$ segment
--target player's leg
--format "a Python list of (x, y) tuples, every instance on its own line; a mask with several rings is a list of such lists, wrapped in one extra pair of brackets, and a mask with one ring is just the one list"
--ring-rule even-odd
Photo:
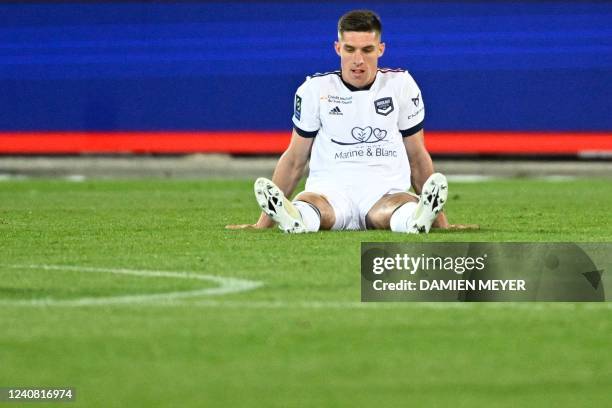
[(400, 192), (398, 193), (388, 194), (380, 198), (369, 211), (366, 216), (366, 225), (367, 229), (391, 229), (390, 222), (392, 216), (397, 209), (408, 203), (414, 203), (415, 208), (419, 200), (417, 196), (407, 192)]
[(313, 217), (314, 215), (311, 211), (317, 212), (319, 223), (319, 229), (326, 230), (332, 229), (336, 220), (334, 210), (327, 199), (323, 195), (312, 192), (302, 192), (297, 195), (293, 202), (294, 206), (296, 206), (303, 215)]
[(385, 195), (375, 203), (366, 216), (366, 224), (368, 228), (379, 229), (391, 229), (392, 231), (409, 233), (428, 232), (437, 215), (442, 209), (447, 199), (448, 191), (448, 185), (445, 177), (439, 173), (433, 173), (424, 184), (419, 199), (409, 193), (398, 193)]
[(255, 196), (262, 210), (274, 220), (284, 232), (293, 233), (314, 232), (320, 229), (330, 229), (335, 222), (334, 211), (325, 198), (318, 194), (309, 192), (302, 192), (293, 203), (287, 199), (279, 188), (270, 180), (264, 178), (260, 178), (256, 180), (254, 187)]

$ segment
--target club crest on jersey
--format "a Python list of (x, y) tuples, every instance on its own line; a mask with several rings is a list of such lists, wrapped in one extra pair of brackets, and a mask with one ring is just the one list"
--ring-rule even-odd
[(301, 114), (302, 98), (296, 94), (295, 97), (294, 111), (294, 115), (297, 120), (301, 120)]
[(386, 98), (381, 98), (374, 101), (374, 104), (376, 113), (381, 115), (386, 116), (391, 113), (394, 109), (394, 107), (393, 102), (391, 97), (384, 97)]

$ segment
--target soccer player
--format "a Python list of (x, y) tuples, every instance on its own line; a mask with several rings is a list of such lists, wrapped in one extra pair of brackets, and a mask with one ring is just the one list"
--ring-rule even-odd
[[(420, 89), (406, 70), (378, 68), (378, 60), (385, 52), (385, 43), (381, 42), (382, 25), (379, 17), (370, 10), (354, 10), (343, 15), (338, 22), (338, 38), (334, 48), (340, 59), (341, 70), (308, 77), (295, 94), (293, 122), (294, 126), (290, 144), (278, 161), (271, 181), (264, 178), (257, 179), (254, 188), (257, 201), (263, 211), (256, 224), (231, 225), (227, 228), (268, 228), (277, 224), (281, 230), (291, 233), (313, 232), (321, 229), (335, 230), (390, 229), (397, 232), (412, 233), (429, 232), (431, 227), (448, 228), (449, 224), (442, 210), (447, 198), (448, 186), (446, 178), (441, 173), (434, 173), (431, 157), (425, 147), (423, 130), (424, 104)], [(292, 202), (288, 200), (302, 176), (310, 159), (310, 171), (305, 188)], [(411, 185), (418, 195), (407, 192)]]

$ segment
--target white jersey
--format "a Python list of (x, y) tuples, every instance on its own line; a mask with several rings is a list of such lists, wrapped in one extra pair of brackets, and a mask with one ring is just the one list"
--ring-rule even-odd
[(424, 105), (418, 86), (407, 71), (379, 69), (372, 85), (365, 89), (356, 89), (342, 80), (339, 71), (311, 76), (296, 91), (293, 121), (296, 132), (304, 137), (315, 137), (310, 158), (310, 172), (306, 187), (316, 185), (337, 186), (344, 189), (359, 188), (370, 186), (386, 186), (404, 191), (410, 188), (410, 169), (403, 138), (413, 135), (422, 128), (424, 117)]

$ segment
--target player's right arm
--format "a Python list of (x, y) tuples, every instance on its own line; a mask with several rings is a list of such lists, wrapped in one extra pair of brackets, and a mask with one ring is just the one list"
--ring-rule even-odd
[[(302, 176), (309, 158), (314, 139), (320, 127), (319, 110), (320, 97), (317, 82), (307, 79), (296, 91), (294, 102), (294, 114), (292, 118), (294, 128), (289, 146), (280, 158), (273, 173), (272, 180), (282, 191), (286, 197), (290, 198)], [(256, 224), (232, 225), (226, 227), (231, 229), (250, 228), (270, 228), (275, 224), (271, 218), (262, 212)]]

